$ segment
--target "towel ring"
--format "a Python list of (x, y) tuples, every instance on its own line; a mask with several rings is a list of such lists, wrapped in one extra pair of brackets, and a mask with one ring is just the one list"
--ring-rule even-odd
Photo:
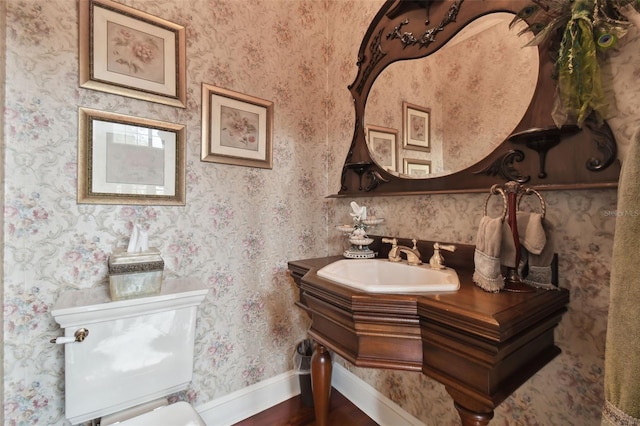
[(507, 197), (504, 191), (501, 187), (496, 184), (494, 184), (491, 188), (488, 196), (485, 202), (483, 213), (483, 216), (487, 216), (487, 209), (488, 203), (492, 195), (500, 194), (502, 196), (503, 204), (503, 208), (502, 221), (504, 221), (507, 215), (508, 211), (508, 202)]
[(539, 192), (531, 188), (527, 188), (522, 190), (518, 196), (517, 206), (517, 210), (520, 211), (520, 203), (524, 195), (530, 195), (532, 194), (536, 195), (539, 200), (541, 207), (542, 214), (542, 218), (544, 218), (546, 214), (546, 204), (543, 198)]

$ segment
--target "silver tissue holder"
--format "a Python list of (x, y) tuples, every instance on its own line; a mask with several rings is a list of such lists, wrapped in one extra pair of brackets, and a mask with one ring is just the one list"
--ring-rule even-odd
[(109, 273), (110, 295), (112, 300), (119, 300), (160, 294), (163, 275), (164, 262), (158, 249), (152, 247), (147, 250), (139, 252), (129, 252), (125, 249), (116, 249), (109, 257), (108, 263)]

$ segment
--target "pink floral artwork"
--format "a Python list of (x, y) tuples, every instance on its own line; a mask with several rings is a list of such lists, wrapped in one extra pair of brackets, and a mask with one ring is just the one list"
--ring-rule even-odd
[(371, 148), (374, 153), (382, 160), (384, 165), (392, 164), (392, 152), (390, 146), (390, 140), (388, 139), (377, 137), (372, 138)]
[(164, 40), (159, 37), (112, 22), (107, 22), (107, 67), (108, 71), (138, 78), (161, 84), (165, 83), (164, 60)]
[(417, 115), (410, 115), (410, 138), (414, 140), (420, 141), (424, 141), (426, 140), (425, 136), (426, 122), (425, 118)]
[(253, 151), (258, 151), (259, 147), (258, 128), (259, 118), (258, 114), (229, 107), (222, 105), (220, 114), (221, 116), (221, 133), (220, 144), (221, 146), (241, 149)]

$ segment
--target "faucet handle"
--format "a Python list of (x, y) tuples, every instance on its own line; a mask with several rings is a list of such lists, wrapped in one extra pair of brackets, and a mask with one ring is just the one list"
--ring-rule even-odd
[(446, 245), (436, 242), (433, 247), (434, 247), (434, 252), (432, 256), (429, 261), (430, 266), (434, 269), (443, 269), (445, 268), (443, 256), (440, 253), (440, 249), (446, 250), (451, 252), (455, 251), (456, 247), (455, 245)]
[(418, 257), (422, 256), (421, 255), (419, 249), (417, 247), (417, 239), (412, 239), (413, 246), (412, 249), (414, 250)]
[(397, 245), (397, 239), (395, 238), (382, 238), (381, 242), (382, 241), (384, 243), (388, 243), (392, 244), (393, 247), (396, 247)]
[(434, 245), (434, 250), (442, 249), (450, 252), (454, 252), (456, 250), (456, 246), (452, 244), (448, 245), (443, 244), (436, 242)]
[(392, 246), (388, 254), (388, 260), (394, 262), (399, 262), (401, 261), (401, 257), (398, 252), (397, 238), (382, 238), (382, 242), (384, 243), (388, 243), (392, 244)]

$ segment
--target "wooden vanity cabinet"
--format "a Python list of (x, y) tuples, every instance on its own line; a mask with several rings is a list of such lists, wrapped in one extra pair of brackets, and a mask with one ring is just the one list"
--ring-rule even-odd
[[(339, 256), (292, 261), (288, 264), (291, 275), (300, 290), (298, 306), (307, 311), (312, 321), (309, 334), (316, 342), (312, 363), (312, 377), (317, 425), (326, 425), (331, 375), (331, 360), (328, 351), (333, 351), (355, 365), (361, 367), (419, 371), (444, 385), (459, 413), (463, 425), (485, 425), (492, 419), (494, 408), (560, 352), (554, 341), (554, 328), (559, 323), (569, 301), (569, 293), (566, 289), (548, 290), (538, 289), (524, 293), (487, 293), (473, 284), (473, 246), (459, 246), (458, 254), (446, 257), (458, 273), (461, 283), (460, 291), (448, 293), (430, 293), (406, 295), (366, 293), (322, 279), (315, 272), (320, 268), (343, 257)], [(424, 259), (431, 251), (421, 249)], [(432, 246), (432, 242), (421, 242), (425, 247)]]

